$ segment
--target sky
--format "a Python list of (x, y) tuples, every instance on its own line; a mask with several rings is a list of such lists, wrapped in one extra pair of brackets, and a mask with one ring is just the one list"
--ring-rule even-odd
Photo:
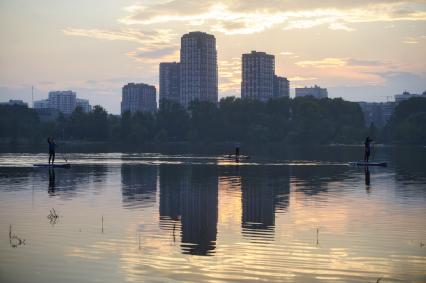
[(292, 97), (295, 87), (319, 85), (328, 89), (329, 97), (340, 97), (352, 101), (393, 101), (393, 96), (406, 90), (413, 93), (421, 93), (426, 90), (426, 0), (401, 1), (397, 0), (378, 0), (374, 1), (358, 0), (347, 1), (343, 0), (186, 0), (75, 0), (71, 1), (59, 0), (0, 0), (0, 102), (18, 98), (31, 103), (31, 86), (34, 86), (34, 100), (47, 98), (48, 92), (55, 90), (75, 90), (79, 98), (89, 99), (92, 105), (100, 104), (111, 113), (119, 114), (122, 86), (129, 82), (142, 82), (155, 85), (158, 93), (159, 62), (179, 61), (180, 36), (191, 31), (202, 31), (216, 35), (219, 76), (219, 97), (240, 96), (241, 68), (241, 55), (253, 50), (266, 52), (275, 55), (276, 74), (290, 79)]

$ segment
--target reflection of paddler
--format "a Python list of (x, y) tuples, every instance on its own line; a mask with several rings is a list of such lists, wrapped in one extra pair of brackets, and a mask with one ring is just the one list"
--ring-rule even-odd
[(53, 168), (49, 168), (49, 183), (48, 190), (49, 194), (54, 193), (55, 191), (55, 172)]
[(235, 162), (239, 163), (240, 159), (240, 143), (238, 142), (236, 143), (235, 144)]
[(365, 172), (364, 170), (365, 176), (365, 182), (367, 193), (371, 192), (370, 191), (370, 174), (369, 167), (367, 166), (363, 167), (365, 168)]
[(240, 143), (235, 143), (235, 159), (238, 160), (239, 160), (240, 154)]
[(364, 162), (367, 162), (368, 164), (370, 155), (371, 149), (371, 145), (370, 145), (373, 140), (373, 139), (369, 138), (371, 137), (366, 137), (366, 139), (364, 143)]

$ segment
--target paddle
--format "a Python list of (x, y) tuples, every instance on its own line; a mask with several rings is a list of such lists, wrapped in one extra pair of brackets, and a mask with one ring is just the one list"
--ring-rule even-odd
[(376, 151), (375, 147), (375, 143), (373, 141), (371, 145), (372, 145), (372, 160), (376, 159), (375, 158), (375, 151)]

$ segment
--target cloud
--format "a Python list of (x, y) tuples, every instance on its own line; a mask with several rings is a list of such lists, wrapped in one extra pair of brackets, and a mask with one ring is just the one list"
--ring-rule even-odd
[(172, 25), (180, 22), (190, 26), (208, 25), (211, 30), (228, 34), (248, 34), (260, 32), (276, 27), (280, 27), (284, 29), (306, 29), (324, 25), (332, 30), (353, 31), (351, 24), (371, 22), (420, 21), (426, 21), (426, 8), (423, 1), (345, 1), (353, 4), (341, 3), (344, 1), (310, 1), (306, 0), (298, 1), (259, 0), (247, 1), (243, 0), (217, 1), (208, 0), (200, 1), (194, 1), (172, 0), (172, 1), (132, 6), (125, 9), (129, 14), (119, 21), (126, 25), (139, 25), (168, 24)]
[(239, 96), (241, 85), (241, 58), (233, 58), (229, 60), (219, 60), (218, 63), (219, 90), (221, 96), (230, 95)]
[(68, 28), (63, 30), (64, 34), (74, 36), (80, 36), (93, 38), (107, 40), (115, 40), (128, 41), (140, 43), (151, 47), (155, 47), (163, 45), (170, 45), (171, 41), (179, 37), (179, 35), (171, 32), (171, 30), (166, 29), (162, 29), (151, 31), (143, 31), (135, 29), (128, 28), (119, 30), (97, 29), (86, 29)]
[[(295, 62), (294, 65), (299, 69), (292, 70), (292, 74), (296, 74), (303, 78), (308, 77), (317, 78), (315, 77), (321, 78), (320, 84), (331, 86), (346, 86), (369, 85), (378, 85), (382, 86), (390, 82), (382, 75), (391, 72), (405, 72), (412, 69), (412, 65), (393, 63), (395, 62), (374, 59), (352, 58), (327, 57), (327, 58), (311, 60), (306, 60)], [(293, 78), (290, 76), (290, 81), (298, 81)]]
[(309, 60), (299, 61), (294, 64), (303, 68), (307, 67), (322, 68), (331, 68), (347, 66), (348, 67), (390, 67), (391, 63), (386, 61), (378, 60), (359, 59), (353, 58), (336, 58), (330, 57), (332, 58), (326, 58), (318, 60)]
[(288, 78), (290, 82), (294, 82), (305, 81), (317, 80), (319, 78), (314, 77), (310, 77), (294, 76), (296, 77), (292, 77)]
[[(148, 51), (144, 50), (146, 49), (140, 48), (135, 51), (131, 51), (127, 53), (127, 55), (134, 58), (139, 61), (143, 63), (152, 64), (159, 64), (160, 62), (173, 61), (179, 61), (179, 49), (175, 47), (169, 47), (171, 48), (165, 48), (156, 50)], [(158, 65), (155, 65), (155, 69), (157, 69)]]
[(352, 31), (356, 30), (353, 28), (351, 28), (344, 24), (342, 23), (334, 22), (329, 25), (329, 29), (334, 30)]
[(311, 60), (299, 61), (295, 63), (298, 66), (303, 68), (308, 67), (324, 68), (333, 67), (343, 66), (347, 65), (347, 61), (346, 59), (338, 58), (323, 58), (325, 59), (317, 60)]
[(358, 59), (350, 58), (346, 60), (348, 66), (382, 66), (390, 64), (391, 63), (379, 60), (374, 60)]
[(410, 44), (417, 44), (421, 42), (421, 41), (426, 39), (426, 35), (422, 35), (420, 36), (410, 36), (406, 37), (403, 41), (403, 43)]
[(92, 29), (81, 29), (70, 28), (63, 30), (64, 34), (71, 36), (78, 36), (111, 41), (125, 41), (134, 42), (140, 44), (137, 50), (128, 52), (127, 55), (128, 55), (139, 60), (144, 60), (144, 62), (148, 63), (160, 61), (164, 59), (175, 59), (175, 55), (180, 46), (176, 42), (180, 36), (166, 29), (162, 29), (151, 31), (142, 31), (128, 28), (120, 30)]

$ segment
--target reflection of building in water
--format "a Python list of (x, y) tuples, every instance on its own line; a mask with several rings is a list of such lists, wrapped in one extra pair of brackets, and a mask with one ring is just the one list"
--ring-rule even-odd
[(181, 225), (181, 235), (182, 249), (183, 253), (198, 255), (206, 255), (210, 252), (215, 249), (215, 245), (217, 233), (218, 207), (218, 174), (215, 168), (208, 168), (200, 166), (193, 167), (173, 166), (169, 166), (165, 165), (160, 167), (160, 227), (163, 229), (175, 229), (175, 225), (170, 225), (170, 220), (178, 220), (180, 215)]
[[(241, 171), (242, 209), (242, 227), (249, 230), (256, 229), (273, 231), (275, 223), (275, 212), (280, 211), (285, 211), (289, 202), (289, 178), (286, 169), (280, 168), (273, 168), (246, 168)], [(246, 230), (242, 232), (248, 235), (249, 234)]]
[(121, 169), (122, 187), (122, 195), (123, 205), (128, 208), (148, 207), (154, 205), (156, 196), (157, 180), (157, 174), (158, 168), (157, 166), (139, 165), (122, 165)]
[(192, 169), (191, 183), (182, 190), (182, 214), (181, 218), (182, 228), (182, 245), (185, 249), (186, 243), (190, 244), (184, 252), (199, 255), (204, 255), (215, 248), (217, 232), (218, 206), (218, 176), (216, 170), (212, 168), (205, 168), (198, 166)]
[[(160, 202), (159, 206), (160, 214), (160, 225), (166, 224), (167, 220), (171, 220), (175, 221), (179, 220), (181, 212), (181, 199), (182, 189), (189, 183), (190, 173), (190, 167), (184, 166), (165, 165), (161, 165), (159, 169), (160, 175)], [(167, 225), (163, 228), (167, 229)]]
[(294, 185), (296, 191), (300, 191), (307, 195), (314, 195), (319, 194), (323, 192), (327, 192), (329, 184), (333, 182), (337, 182), (342, 181), (347, 177), (346, 173), (348, 169), (346, 166), (292, 166), (291, 169), (292, 184)]

